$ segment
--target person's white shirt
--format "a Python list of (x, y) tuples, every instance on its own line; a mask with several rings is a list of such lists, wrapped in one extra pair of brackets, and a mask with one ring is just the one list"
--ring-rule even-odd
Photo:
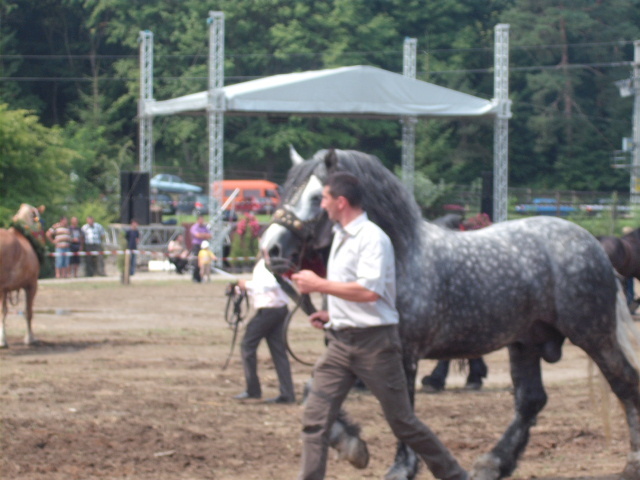
[(395, 305), (396, 289), (394, 249), (390, 239), (382, 229), (368, 219), (366, 212), (363, 213), (343, 227), (338, 224), (334, 227), (334, 236), (328, 264), (327, 280), (339, 282), (356, 282), (363, 287), (379, 295), (378, 300), (371, 302), (358, 302), (348, 301), (332, 295), (328, 295), (328, 308), (330, 319), (325, 328), (339, 330), (346, 328), (363, 328), (395, 324), (400, 320)]
[(260, 259), (254, 267), (253, 272), (252, 279), (245, 282), (245, 287), (251, 296), (254, 309), (269, 308), (277, 308), (282, 307), (288, 304), (289, 298), (283, 290), (274, 276), (267, 268), (264, 259)]

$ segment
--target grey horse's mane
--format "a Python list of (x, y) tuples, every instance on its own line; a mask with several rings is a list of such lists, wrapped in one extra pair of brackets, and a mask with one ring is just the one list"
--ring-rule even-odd
[[(421, 227), (424, 223), (418, 205), (397, 177), (387, 169), (377, 157), (360, 152), (348, 150), (334, 150), (338, 161), (337, 167), (330, 167), (331, 169), (348, 171), (358, 177), (365, 192), (364, 207), (370, 219), (385, 231), (394, 245), (398, 265), (404, 265), (414, 254), (420, 243)], [(330, 172), (326, 170), (325, 159), (330, 150), (320, 150), (309, 160), (295, 166), (290, 171), (284, 189), (284, 204), (295, 194), (295, 186), (303, 185), (310, 175), (314, 174), (324, 181)]]

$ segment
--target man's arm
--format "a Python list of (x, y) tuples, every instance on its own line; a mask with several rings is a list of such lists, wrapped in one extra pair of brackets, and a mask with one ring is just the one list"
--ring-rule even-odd
[(309, 270), (303, 270), (291, 276), (301, 293), (305, 294), (315, 292), (331, 295), (349, 301), (365, 303), (377, 301), (380, 297), (378, 294), (364, 287), (356, 282), (341, 282), (331, 281), (321, 277)]

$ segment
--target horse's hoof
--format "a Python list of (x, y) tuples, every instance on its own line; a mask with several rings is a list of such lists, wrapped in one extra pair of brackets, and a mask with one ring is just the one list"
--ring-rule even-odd
[(633, 452), (628, 455), (627, 463), (620, 477), (621, 480), (640, 480), (640, 452)]
[(410, 480), (414, 479), (417, 472), (417, 468), (415, 471), (408, 470), (406, 466), (400, 466), (394, 465), (387, 473), (384, 478), (384, 480)]
[(498, 458), (491, 454), (486, 454), (477, 459), (469, 478), (472, 480), (498, 480), (500, 477), (500, 462)]
[(340, 445), (338, 449), (340, 453), (339, 455), (340, 459), (346, 459), (353, 466), (358, 469), (362, 469), (366, 468), (369, 462), (369, 454), (366, 442), (358, 437), (350, 436), (340, 442)]

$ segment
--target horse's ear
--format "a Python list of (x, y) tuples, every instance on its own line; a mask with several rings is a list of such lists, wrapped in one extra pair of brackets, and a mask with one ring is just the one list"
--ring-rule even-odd
[(297, 165), (301, 164), (304, 162), (304, 158), (296, 151), (294, 147), (290, 144), (289, 148), (291, 161), (294, 166)]
[(338, 165), (338, 157), (336, 151), (332, 147), (327, 153), (324, 160), (326, 168), (328, 173), (330, 173), (337, 169)]

